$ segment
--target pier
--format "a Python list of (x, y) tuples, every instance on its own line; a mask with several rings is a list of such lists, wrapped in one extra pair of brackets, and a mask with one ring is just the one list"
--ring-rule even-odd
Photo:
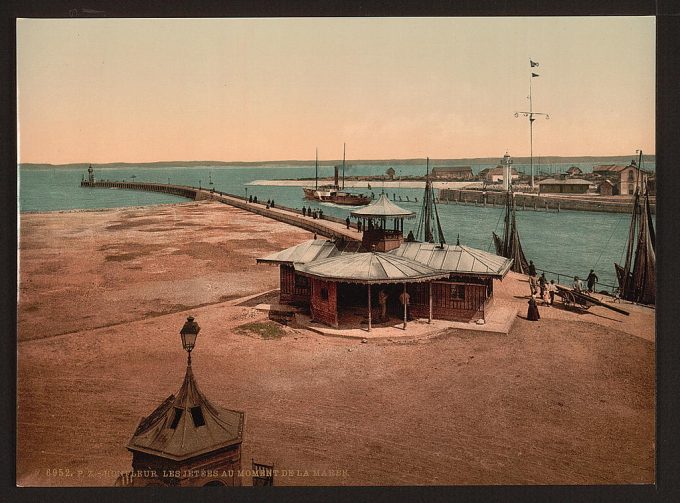
[[(586, 194), (578, 195), (538, 194), (514, 192), (517, 209), (539, 211), (551, 211), (558, 212), (562, 210), (619, 213), (632, 213), (633, 208), (632, 195), (630, 199), (618, 197), (606, 197)], [(506, 192), (497, 190), (449, 189), (442, 189), (439, 193), (439, 199), (445, 204), (477, 205), (494, 207), (505, 206)], [(652, 214), (656, 213), (655, 200), (650, 205)]]
[(108, 181), (92, 181), (84, 180), (80, 182), (80, 187), (97, 188), (112, 188), (164, 193), (187, 198), (197, 201), (204, 200), (212, 200), (298, 227), (327, 238), (343, 239), (347, 241), (361, 241), (363, 232), (357, 232), (356, 227), (347, 229), (345, 221), (337, 218), (325, 215), (316, 219), (304, 216), (299, 210), (279, 206), (267, 208), (264, 202), (249, 202), (243, 197), (211, 189), (207, 189), (188, 186), (147, 182)]

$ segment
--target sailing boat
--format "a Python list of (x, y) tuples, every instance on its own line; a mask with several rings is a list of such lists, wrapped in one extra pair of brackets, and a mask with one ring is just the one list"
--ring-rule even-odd
[(619, 285), (619, 295), (623, 299), (644, 304), (655, 304), (656, 285), (655, 268), (655, 233), (651, 214), (648, 191), (641, 182), (642, 151), (640, 151), (637, 167), (638, 173), (634, 202), (624, 265), (614, 264)]
[[(313, 199), (321, 201), (331, 202), (340, 205), (350, 205), (355, 206), (366, 205), (372, 202), (370, 198), (361, 194), (352, 194), (340, 189), (339, 182), (339, 167), (335, 165), (334, 176), (334, 184), (319, 187), (318, 182), (318, 149), (315, 164), (315, 188), (303, 188), (306, 199)], [(345, 149), (343, 144), (343, 170), (342, 185), (344, 190), (345, 153)]]
[(210, 171), (209, 176), (209, 185), (214, 185), (212, 179), (212, 175)]
[(512, 271), (524, 274), (528, 273), (528, 262), (524, 254), (517, 229), (514, 194), (509, 187), (506, 196), (506, 201), (503, 238), (499, 237), (495, 232), (492, 233), (497, 255), (513, 259)]
[(420, 220), (417, 227), (415, 237), (418, 241), (433, 243), (437, 242), (442, 246), (446, 243), (435, 202), (434, 190), (432, 184), (429, 174), (429, 158), (427, 158), (425, 183), (425, 191), (421, 211)]

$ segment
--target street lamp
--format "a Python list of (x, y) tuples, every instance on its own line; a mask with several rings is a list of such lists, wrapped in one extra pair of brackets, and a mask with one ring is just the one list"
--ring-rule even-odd
[(189, 316), (186, 321), (180, 332), (182, 343), (184, 349), (188, 354), (188, 365), (191, 366), (191, 352), (194, 348), (197, 336), (200, 330), (200, 328), (197, 322), (195, 322), (193, 317)]

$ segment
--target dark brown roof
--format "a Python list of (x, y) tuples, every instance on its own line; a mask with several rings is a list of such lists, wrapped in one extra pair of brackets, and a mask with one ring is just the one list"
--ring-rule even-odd
[(431, 173), (451, 173), (468, 172), (472, 172), (471, 166), (454, 166), (452, 167), (434, 167)]
[(210, 403), (200, 391), (194, 379), (191, 366), (188, 366), (183, 383), (176, 396), (172, 394), (147, 417), (141, 420), (127, 447), (130, 451), (138, 451), (177, 461), (186, 459), (242, 442), (244, 419), (244, 412), (219, 408)]

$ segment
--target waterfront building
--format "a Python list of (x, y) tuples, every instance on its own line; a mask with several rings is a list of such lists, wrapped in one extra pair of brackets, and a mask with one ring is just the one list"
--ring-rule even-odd
[(435, 167), (432, 169), (431, 176), (433, 179), (466, 180), (471, 180), (474, 176), (471, 166), (453, 166), (451, 167)]
[(597, 192), (602, 196), (607, 196), (618, 195), (618, 188), (616, 184), (607, 179), (601, 181), (597, 186)]
[[(480, 173), (485, 181), (489, 183), (498, 183), (503, 182), (505, 175), (505, 167), (499, 164), (497, 167), (489, 169), (483, 170)], [(511, 180), (515, 180), (519, 179), (520, 175), (515, 168), (511, 168)]]
[[(493, 282), (504, 278), (512, 264), (512, 260), (466, 246), (414, 241), (405, 242), (403, 234), (403, 219), (413, 218), (415, 214), (394, 204), (383, 193), (379, 199), (364, 208), (351, 212), (351, 216), (361, 220), (365, 229), (361, 242), (311, 240), (259, 259), (258, 263), (276, 264), (280, 266), (280, 303), (297, 305), (311, 314), (312, 319), (334, 327), (347, 326), (365, 321), (370, 331), (373, 321), (373, 306), (377, 304), (379, 291), (388, 295), (387, 313), (398, 318), (408, 318), (399, 297), (406, 292), (410, 298), (409, 314), (416, 317), (466, 321), (486, 319), (493, 305)], [(355, 318), (358, 311), (361, 319)]]
[(634, 160), (630, 165), (626, 166), (623, 170), (619, 171), (619, 193), (626, 195), (634, 195), (636, 187), (639, 187), (641, 191), (646, 187), (650, 173), (646, 170), (638, 168)]
[(585, 194), (589, 189), (591, 182), (581, 179), (546, 179), (538, 182), (539, 188), (539, 194), (549, 193), (570, 194)]

